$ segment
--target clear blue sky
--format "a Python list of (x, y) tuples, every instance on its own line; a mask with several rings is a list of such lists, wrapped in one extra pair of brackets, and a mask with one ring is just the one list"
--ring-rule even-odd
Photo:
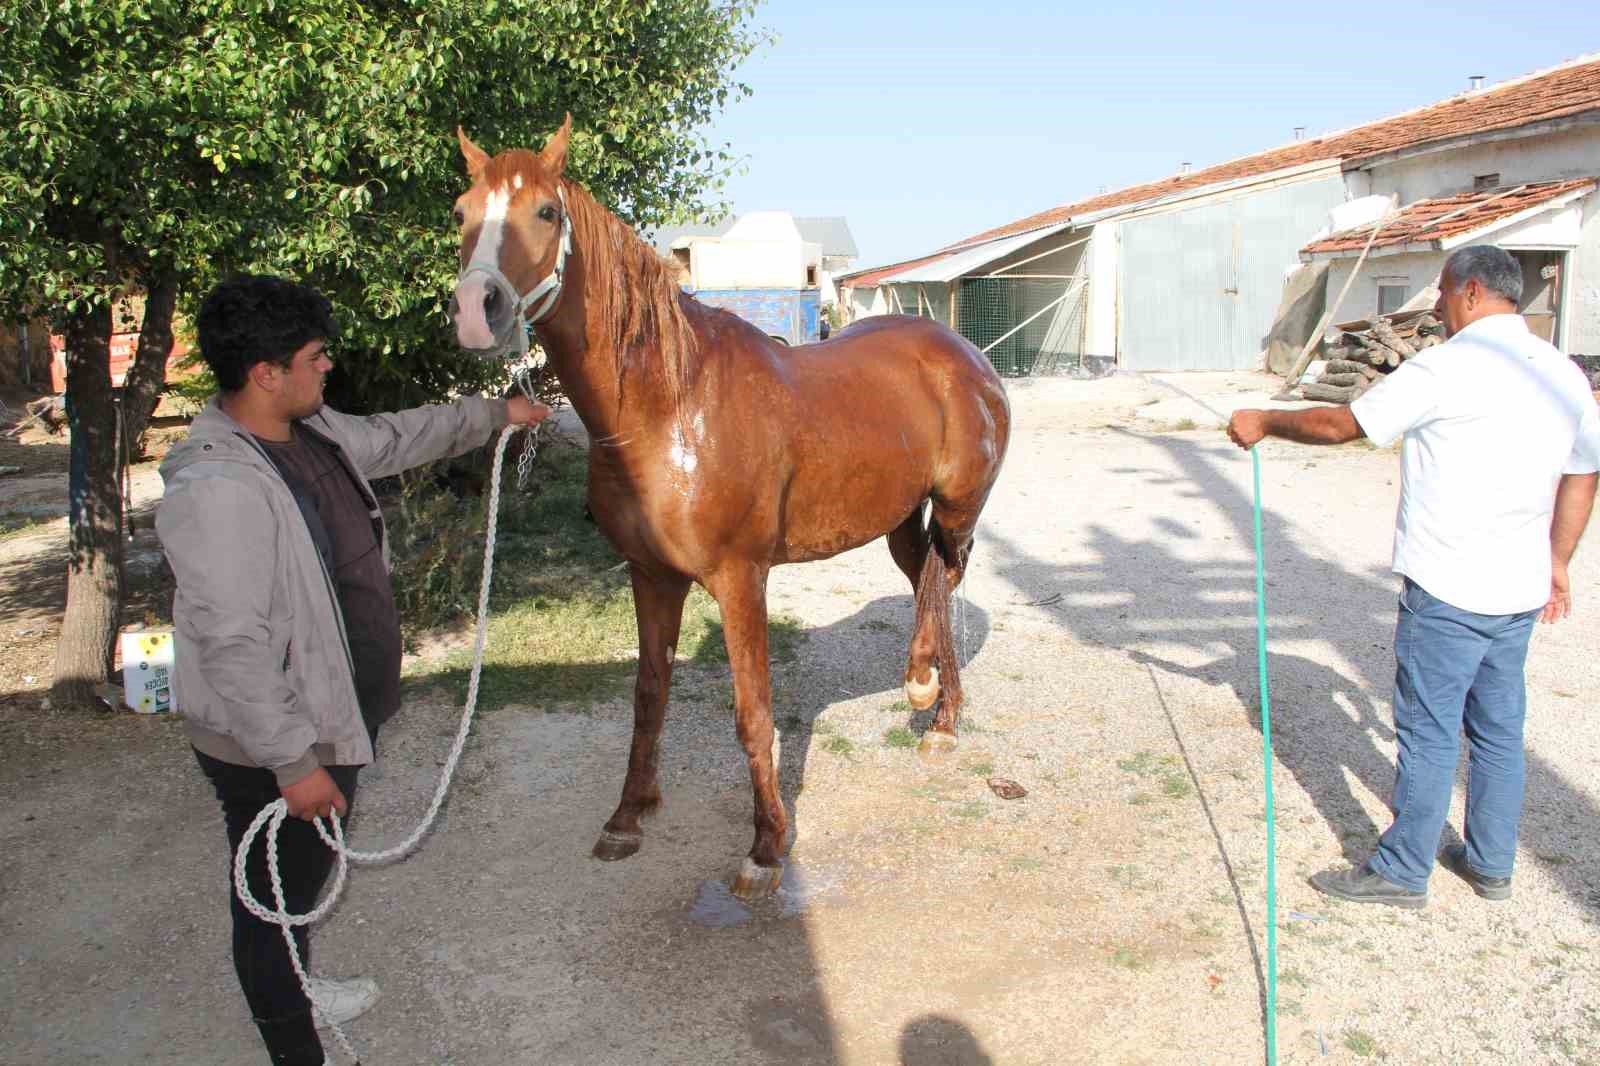
[(1183, 160), (1199, 168), (1287, 142), (1302, 124), (1311, 136), (1395, 114), (1464, 90), (1472, 73), (1496, 82), (1600, 50), (1600, 3), (1553, 0), (1531, 6), (1468, 0), (1448, 5), (1377, 3), (1148, 3), (1086, 11), (1078, 4), (769, 0), (755, 21), (779, 36), (747, 60), (736, 75), (753, 90), (711, 126), (710, 135), (743, 159), (726, 189), (736, 211), (787, 210), (797, 215), (843, 215), (849, 220), (865, 267), (905, 259), (1037, 211), (1112, 189), (1174, 174)]

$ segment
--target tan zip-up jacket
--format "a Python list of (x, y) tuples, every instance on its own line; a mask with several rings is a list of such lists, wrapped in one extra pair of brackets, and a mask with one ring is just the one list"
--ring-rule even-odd
[[(174, 698), (194, 747), (227, 763), (272, 768), (281, 787), (295, 783), (322, 765), (368, 764), (374, 757), (357, 700), (350, 654), (333, 581), (291, 490), (263, 450), (213, 399), (194, 420), (189, 438), (172, 450), (160, 467), (166, 488), (155, 525), (177, 582), (173, 613), (175, 634)], [(387, 565), (390, 547), (368, 481), (482, 446), (508, 419), (505, 400), (476, 398), (360, 418), (325, 408), (300, 424), (334, 444), (370, 503)]]

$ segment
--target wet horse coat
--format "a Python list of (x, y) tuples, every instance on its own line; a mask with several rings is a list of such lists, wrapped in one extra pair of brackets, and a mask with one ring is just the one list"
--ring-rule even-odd
[(530, 313), (537, 338), (591, 437), (589, 503), (601, 531), (629, 563), (640, 643), (633, 740), (621, 800), (593, 850), (602, 859), (624, 859), (641, 847), (640, 817), (659, 804), (658, 751), (685, 597), (692, 582), (701, 583), (720, 605), (734, 684), (737, 733), (748, 759), (755, 801), (755, 841), (733, 886), (745, 898), (766, 894), (776, 885), (787, 844), (787, 819), (773, 763), (766, 594), (768, 572), (777, 564), (824, 559), (882, 536), (916, 591), (916, 621), (904, 678), (908, 697), (918, 710), (940, 703), (923, 750), (954, 746), (961, 694), (948, 613), (949, 596), (961, 579), (978, 517), (1001, 467), (1009, 437), (1009, 407), (991, 364), (968, 342), (937, 322), (905, 317), (870, 318), (819, 344), (787, 349), (731, 314), (702, 305), (679, 289), (666, 262), (577, 185), (563, 178), (570, 119), (540, 153), (509, 151), (493, 158), (459, 135), (473, 187), (456, 202), (463, 270), (453, 307), (459, 342), (468, 349), (492, 349)]

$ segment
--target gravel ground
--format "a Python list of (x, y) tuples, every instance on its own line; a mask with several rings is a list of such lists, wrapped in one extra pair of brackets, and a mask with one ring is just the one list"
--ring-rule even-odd
[[(961, 625), (969, 703), (957, 756), (930, 766), (900, 743), (927, 723), (899, 702), (911, 597), (882, 544), (773, 575), (772, 605), (803, 620), (810, 637), (775, 673), (783, 773), (797, 834), (779, 897), (746, 909), (725, 887), (750, 839), (750, 798), (719, 669), (680, 666), (664, 744), (664, 803), (637, 858), (607, 866), (587, 854), (619, 791), (630, 727), (626, 699), (570, 714), (541, 709), (538, 692), (481, 720), (439, 829), (408, 862), (359, 872), (317, 945), (328, 973), (372, 973), (386, 989), (377, 1010), (351, 1027), (367, 1063), (833, 1063), (920, 1066), (1262, 1062), (1266, 851), (1255, 662), (1249, 466), (1197, 406), (1141, 379), (1098, 381), (1044, 380), (1013, 385), (1015, 444), (980, 533)], [(1576, 618), (1536, 634), (1529, 665), (1529, 797), (1513, 902), (1491, 905), (1440, 870), (1427, 909), (1411, 913), (1330, 903), (1305, 884), (1313, 871), (1363, 857), (1386, 824), (1394, 745), (1388, 714), (1395, 585), (1386, 566), (1398, 477), (1396, 453), (1357, 446), (1321, 450), (1274, 442), (1263, 448), (1279, 877), (1281, 1062), (1600, 1063), (1599, 734), (1593, 721), (1600, 573), (1592, 546), (1575, 560)], [(72, 733), (46, 721), (9, 747), (0, 768), (0, 933), (9, 963), (0, 974), (0, 1062), (262, 1062), (228, 967), (220, 822), (172, 722), (124, 717)], [(459, 711), (442, 699), (415, 701), (385, 734), (384, 761), (365, 776), (353, 841), (374, 848), (398, 837), (423, 808)], [(1223, 410), (1272, 391), (1268, 378), (1239, 374), (1173, 377)], [(1005, 802), (984, 785), (990, 775), (1017, 780), (1029, 795)]]

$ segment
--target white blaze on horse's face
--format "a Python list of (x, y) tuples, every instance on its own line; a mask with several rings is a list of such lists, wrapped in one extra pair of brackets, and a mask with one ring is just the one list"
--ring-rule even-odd
[[(472, 274), (459, 284), (456, 291), (458, 344), (470, 349), (485, 349), (495, 346), (495, 333), (489, 323), (486, 306), (492, 294), (485, 274)], [(470, 254), (462, 267), (485, 266), (498, 269), (506, 219), (511, 199), (511, 192), (502, 187), (490, 191), (484, 199), (482, 218)]]

